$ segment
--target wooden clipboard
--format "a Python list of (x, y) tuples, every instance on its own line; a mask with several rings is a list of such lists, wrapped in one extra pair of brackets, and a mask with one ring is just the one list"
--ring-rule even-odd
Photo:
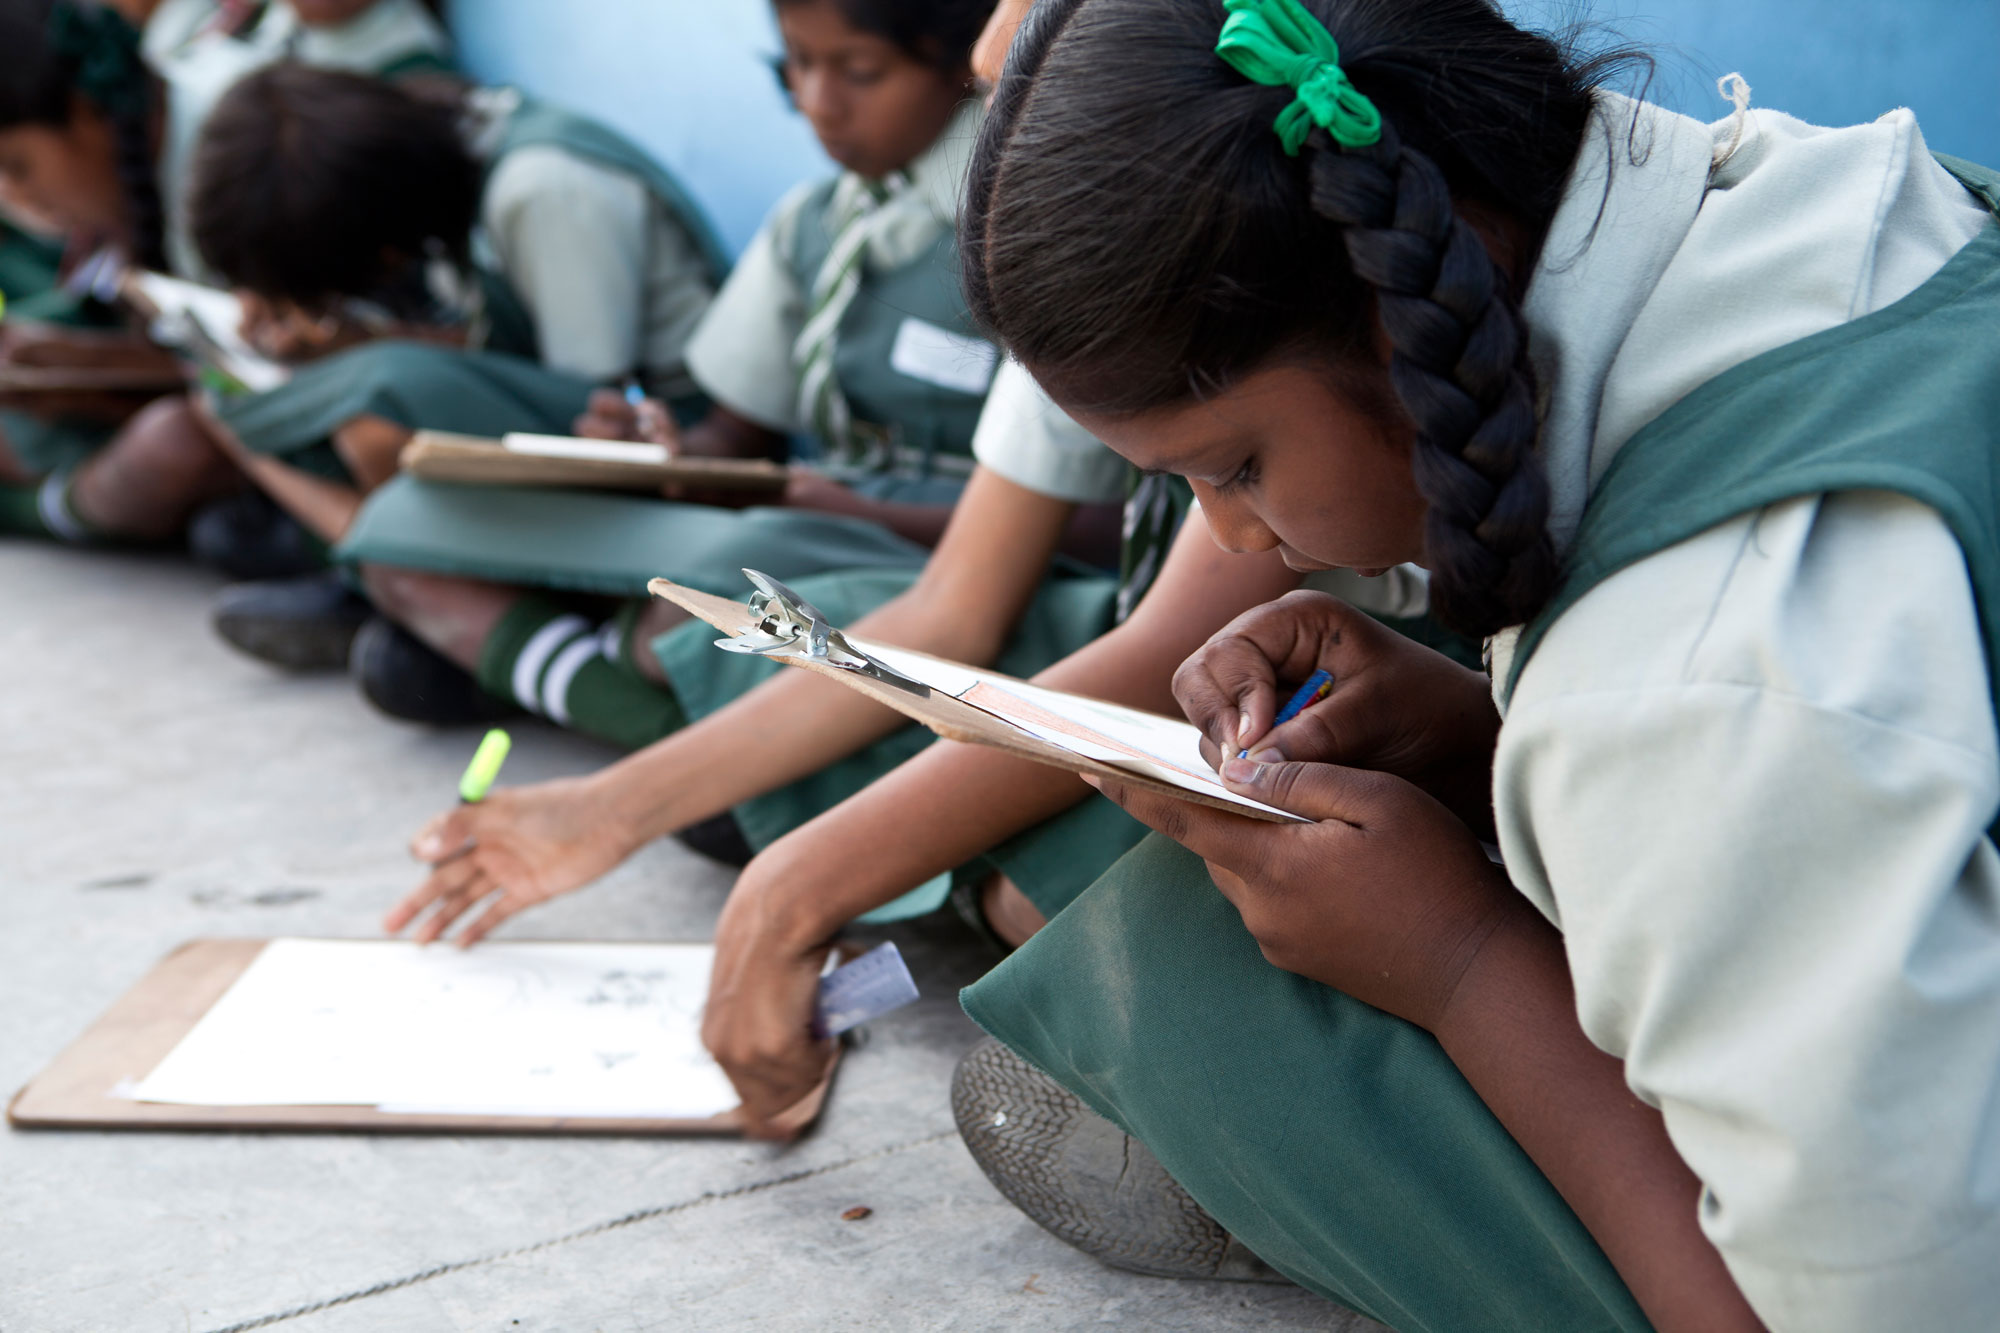
[(0, 395), (113, 393), (160, 395), (180, 391), (186, 387), (185, 377), (173, 368), (148, 368), (53, 365), (0, 365)]
[[(7, 1123), (20, 1129), (185, 1130), (488, 1134), (637, 1135), (735, 1135), (742, 1129), (735, 1111), (707, 1119), (555, 1117), (388, 1113), (366, 1106), (196, 1106), (139, 1102), (115, 1094), (117, 1089), (150, 1073), (263, 950), (265, 940), (208, 938), (190, 941), (176, 948), (9, 1102)], [(782, 1129), (801, 1130), (818, 1117), (834, 1077), (831, 1068), (825, 1081), (776, 1121)]]
[(682, 486), (701, 491), (780, 495), (789, 481), (789, 469), (765, 460), (679, 458), (657, 463), (555, 457), (514, 451), (491, 439), (432, 431), (418, 431), (401, 455), (401, 469), (420, 479), (455, 483), (601, 489), (658, 493), (666, 486)]
[[(1289, 818), (1167, 782), (1071, 751), (1016, 728), (986, 711), (937, 689), (923, 697), (825, 662), (791, 656), (774, 656), (773, 660), (833, 679), (901, 713), (946, 739), (997, 748), (1024, 759), (1076, 773), (1092, 775), (1264, 822), (1288, 822)], [(733, 638), (753, 629), (758, 620), (748, 605), (688, 588), (665, 579), (653, 579), (648, 591), (676, 604)], [(980, 675), (995, 682), (1018, 679), (982, 667)], [(945, 663), (935, 656), (902, 649), (911, 655)]]

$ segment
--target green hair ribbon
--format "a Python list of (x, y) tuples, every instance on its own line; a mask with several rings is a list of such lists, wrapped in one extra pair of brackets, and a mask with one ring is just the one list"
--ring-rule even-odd
[(115, 115), (145, 108), (148, 91), (147, 72), (141, 57), (139, 32), (118, 13), (100, 4), (85, 5), (72, 0), (57, 0), (49, 12), (48, 39), (52, 50), (75, 64), (75, 88), (105, 113)]
[(1273, 124), (1288, 155), (1297, 156), (1313, 125), (1323, 128), (1335, 142), (1346, 148), (1367, 147), (1380, 141), (1383, 121), (1377, 107), (1355, 87), (1339, 64), (1339, 47), (1326, 27), (1297, 0), (1223, 0), (1228, 13), (1215, 52), (1248, 80), (1267, 86), (1291, 88), (1296, 94)]

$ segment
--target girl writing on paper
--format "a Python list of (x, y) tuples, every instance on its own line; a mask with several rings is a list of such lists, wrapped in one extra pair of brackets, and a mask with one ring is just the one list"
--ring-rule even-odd
[[(0, 185), (0, 208), (23, 221), (0, 236), (0, 288), (10, 304), (9, 357), (28, 364), (130, 365), (160, 360), (141, 338), (96, 330), (120, 323), (107, 305), (57, 286), (66, 241), (72, 264), (109, 241), (135, 264), (195, 275), (199, 268), (186, 237), (184, 184), (193, 136), (223, 87), (245, 70), (282, 58), (357, 70), (414, 74), (447, 68), (449, 45), (437, 23), (413, 0), (377, 0), (372, 4), (261, 5), (226, 11), (210, 0), (105, 6), (30, 0), (7, 7), (10, 105), (0, 110), (11, 149)], [(235, 469), (203, 441), (177, 400), (156, 403), (113, 439), (135, 405), (125, 396), (59, 400), (39, 395), (1, 410), (0, 530), (62, 537), (148, 539), (175, 535), (204, 501), (242, 486)], [(110, 443), (116, 451), (85, 468)]]
[[(629, 748), (659, 736), (654, 709), (569, 707), (561, 696), (522, 686), (552, 635), (562, 648), (581, 635), (577, 591), (643, 598), (646, 581), (657, 575), (719, 592), (742, 588), (741, 567), (752, 566), (784, 579), (838, 569), (873, 569), (904, 583), (928, 557), (973, 469), (973, 440), (999, 355), (965, 318), (951, 229), (977, 118), (967, 57), (992, 0), (782, 0), (775, 11), (785, 50), (781, 71), (794, 100), (843, 172), (789, 193), (752, 242), (688, 346), (689, 372), (715, 406), (700, 422), (677, 429), (658, 412), (659, 439), (693, 455), (783, 456), (789, 437), (806, 436), (817, 454), (793, 469), (782, 504), (742, 510), (599, 494), (454, 486), (401, 477), (368, 499), (342, 546), (388, 619), (371, 627), (351, 661), (366, 695), (393, 715), (440, 722), (483, 715), (495, 695), (588, 727), (610, 725)], [(647, 663), (647, 645), (664, 623), (640, 601), (590, 633), (609, 645), (609, 661)], [(238, 642), (267, 626), (243, 617)]]
[[(697, 396), (686, 365), (689, 339), (710, 304), (725, 261), (719, 246), (677, 180), (609, 129), (505, 90), (407, 89), (354, 75), (281, 64), (239, 81), (209, 118), (193, 163), (190, 226), (203, 258), (244, 300), (252, 339), (298, 366), (289, 383), (265, 392), (221, 396), (209, 408), (216, 436), (270, 495), (325, 541), (343, 535), (364, 495), (394, 475), (400, 453), (418, 427), (494, 436), (508, 430), (563, 431), (583, 408), (593, 385), (626, 377), (685, 407)], [(297, 653), (339, 658), (365, 608), (336, 580), (324, 577), (230, 590), (217, 613), (224, 632), (241, 647), (298, 666)]]
[[(1239, 619), (1180, 671), (1177, 694), (1235, 789), (1319, 821), (1270, 827), (1112, 789), (1167, 837), (1145, 842), (965, 998), (972, 1015), (1026, 1059), (988, 1064), (960, 1104), (962, 1125), (1073, 1095), (1142, 1141), (1216, 1220), (1294, 1279), (1400, 1328), (1974, 1329), (1999, 1305), (2000, 862), (1988, 832), (2000, 803), (1993, 683), (2000, 282), (2000, 177), (1931, 155), (1907, 111), (1841, 131), (1747, 110), (1712, 128), (1593, 89), (1593, 68), (1473, 0), (1041, 0), (1017, 44), (974, 166), (964, 233), (973, 304), (1059, 403), (1133, 462), (1187, 476), (1219, 541), (1306, 567), (1424, 563), (1441, 617), (1492, 642), (1492, 683), (1378, 634), (1330, 599), (1294, 595)], [(1014, 1193), (1092, 1117), (1072, 1102), (968, 1137)], [(1332, 697), (1271, 732), (1279, 690), (1319, 666), (1335, 673)], [(1030, 1204), (1054, 1221), (1063, 1190)]]

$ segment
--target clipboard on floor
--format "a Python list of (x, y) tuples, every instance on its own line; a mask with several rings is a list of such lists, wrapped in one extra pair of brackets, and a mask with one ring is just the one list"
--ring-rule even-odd
[(662, 445), (538, 435), (510, 435), (498, 440), (433, 431), (418, 431), (401, 455), (401, 470), (421, 479), (462, 484), (554, 487), (659, 493), (665, 487), (680, 486), (699, 491), (739, 494), (747, 500), (780, 497), (789, 481), (789, 469), (767, 460), (672, 457)]
[[(8, 1123), (18, 1129), (52, 1129), (606, 1135), (735, 1135), (741, 1128), (734, 1109), (698, 1116), (590, 1114), (484, 1114), (452, 1109), (409, 1110), (357, 1104), (196, 1104), (141, 1100), (136, 1097), (223, 1001), (272, 944), (395, 945), (394, 941), (277, 941), (215, 938), (193, 940), (175, 949), (12, 1099), (7, 1108)], [(803, 1129), (818, 1116), (832, 1083), (835, 1061), (823, 1083), (778, 1120), (786, 1128)], [(631, 1010), (644, 977), (612, 977), (605, 1011)], [(432, 950), (435, 959), (476, 958), (481, 951)], [(615, 948), (644, 946), (527, 946), (515, 948)], [(519, 977), (508, 977), (505, 984), (519, 987)], [(599, 1058), (584, 1051), (579, 1060)]]
[(1200, 756), (1200, 731), (1184, 721), (1043, 688), (1001, 673), (844, 635), (790, 589), (765, 575), (745, 570), (759, 591), (749, 603), (736, 602), (657, 578), (649, 584), (650, 592), (678, 605), (727, 635), (717, 646), (754, 653), (834, 679), (903, 714), (946, 739), (989, 746), (1038, 763), (1100, 777), (1267, 822), (1306, 822), (1296, 815), (1237, 795), (1224, 786)]

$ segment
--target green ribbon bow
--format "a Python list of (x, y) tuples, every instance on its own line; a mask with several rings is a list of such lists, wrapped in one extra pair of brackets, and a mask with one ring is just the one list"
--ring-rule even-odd
[(97, 4), (86, 6), (71, 0), (58, 0), (49, 13), (48, 37), (52, 50), (75, 63), (76, 89), (103, 111), (113, 115), (145, 107), (147, 93), (146, 70), (140, 55), (140, 39), (137, 30), (116, 12)]
[(1273, 123), (1288, 155), (1297, 156), (1312, 127), (1317, 124), (1344, 148), (1358, 148), (1376, 144), (1382, 135), (1382, 118), (1376, 106), (1353, 85), (1339, 63), (1339, 47), (1326, 27), (1297, 0), (1223, 0), (1228, 13), (1215, 52), (1249, 80), (1267, 86), (1292, 88), (1296, 95)]

